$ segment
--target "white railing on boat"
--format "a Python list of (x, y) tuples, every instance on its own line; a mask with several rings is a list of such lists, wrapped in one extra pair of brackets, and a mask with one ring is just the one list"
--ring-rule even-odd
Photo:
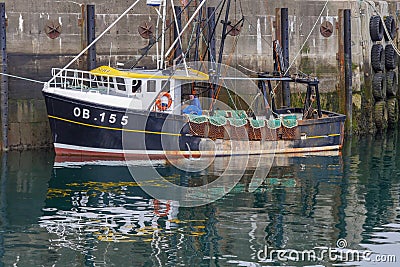
[(103, 75), (101, 76), (92, 74), (91, 72), (72, 69), (68, 69), (64, 70), (57, 68), (53, 68), (52, 73), (53, 79), (49, 82), (48, 86), (51, 88), (57, 88), (69, 90), (78, 90), (84, 92), (93, 92), (106, 94), (110, 94), (110, 90), (129, 93), (129, 90), (127, 90), (127, 82), (122, 78), (118, 78), (114, 76)]

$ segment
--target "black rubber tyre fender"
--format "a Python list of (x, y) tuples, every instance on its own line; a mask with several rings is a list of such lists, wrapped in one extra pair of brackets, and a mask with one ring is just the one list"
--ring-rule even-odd
[(372, 87), (373, 95), (376, 101), (384, 100), (386, 97), (386, 90), (385, 75), (382, 73), (376, 73), (373, 78), (372, 85)]
[(385, 66), (387, 70), (392, 70), (397, 68), (398, 60), (398, 56), (393, 45), (390, 44), (385, 47)]
[[(390, 38), (393, 40), (396, 36), (396, 24), (395, 20), (393, 16), (387, 16), (385, 19), (385, 25), (389, 33)], [(389, 39), (386, 33), (386, 31), (384, 31), (384, 36), (386, 41), (390, 40)]]
[(377, 129), (381, 130), (387, 128), (388, 122), (388, 114), (387, 110), (386, 103), (385, 101), (377, 101), (374, 108), (374, 112), (375, 122)]
[(370, 19), (369, 30), (370, 28), (370, 34), (372, 41), (376, 42), (377, 41), (381, 41), (383, 38), (384, 32), (383, 23), (380, 16), (372, 16)]
[(382, 45), (380, 44), (375, 44), (372, 46), (371, 53), (371, 63), (372, 67), (375, 72), (384, 71), (385, 66), (384, 49)]
[(392, 127), (398, 123), (399, 119), (399, 104), (397, 98), (393, 97), (395, 98), (392, 98), (388, 99), (387, 103), (388, 115), (388, 123), (390, 127)]
[(388, 98), (397, 96), (398, 91), (397, 80), (397, 76), (395, 71), (387, 71), (386, 74), (386, 94)]

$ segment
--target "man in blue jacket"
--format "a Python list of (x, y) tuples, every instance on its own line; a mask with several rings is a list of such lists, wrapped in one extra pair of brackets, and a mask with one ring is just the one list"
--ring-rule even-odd
[(190, 95), (189, 100), (190, 98), (190, 105), (183, 109), (183, 113), (185, 114), (202, 115), (202, 109), (201, 104), (199, 99), (193, 95)]

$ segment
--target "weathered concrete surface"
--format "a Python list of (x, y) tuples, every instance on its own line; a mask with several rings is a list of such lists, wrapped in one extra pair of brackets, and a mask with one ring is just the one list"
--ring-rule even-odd
[[(356, 0), (331, 0), (321, 18), (317, 20), (326, 2), (322, 0), (241, 0), (232, 2), (232, 12), (230, 17), (232, 21), (241, 19), (241, 9), (246, 19), (241, 35), (237, 40), (233, 37), (228, 37), (225, 52), (237, 54), (231, 58), (228, 54), (223, 61), (231, 65), (242, 66), (255, 71), (272, 71), (272, 43), (276, 36), (275, 20), (276, 8), (289, 7), (290, 59), (297, 58), (293, 63), (293, 73), (302, 71), (308, 74), (318, 75), (322, 81), (321, 90), (328, 95), (323, 97), (326, 108), (336, 107), (334, 99), (337, 91), (341, 89), (338, 84), (338, 64), (337, 60), (339, 31), (335, 30), (332, 36), (326, 39), (319, 32), (319, 25), (326, 20), (332, 23), (335, 27), (338, 22), (338, 9), (352, 8), (353, 49), (353, 56), (354, 126), (356, 132), (368, 132), (374, 129), (371, 109), (373, 104), (370, 82), (371, 71), (369, 61), (371, 44), (368, 31), (369, 18), (373, 13), (372, 9), (364, 2)], [(8, 18), (7, 41), (9, 56), (9, 73), (43, 81), (48, 81), (52, 67), (62, 67), (81, 51), (85, 44), (85, 23), (81, 23), (85, 17), (82, 7), (89, 3), (96, 5), (96, 30), (98, 35), (117, 18), (133, 1), (104, 0), (92, 1), (58, 1), (36, 0), (5, 0)], [(50, 134), (42, 96), (40, 91), (41, 85), (10, 79), (10, 109), (15, 112), (10, 112), (10, 144), (14, 147), (28, 147), (45, 146), (51, 143)], [(108, 64), (110, 49), (112, 55), (111, 64), (129, 61), (128, 67), (140, 57), (139, 49), (147, 45), (148, 41), (139, 36), (137, 28), (141, 22), (146, 21), (156, 24), (156, 18), (154, 10), (146, 5), (144, 0), (97, 43), (98, 62)], [(53, 40), (47, 37), (44, 28), (49, 19), (62, 24), (62, 32), (61, 37)], [(395, 15), (396, 1), (377, 2), (377, 8), (385, 13)], [(154, 47), (140, 65), (156, 65), (156, 52)], [(85, 66), (84, 58), (71, 67)], [(207, 4), (216, 6), (222, 1), (210, 0)], [(304, 92), (304, 88), (294, 88), (294, 94)], [(309, 33), (316, 22), (316, 27), (307, 40)], [(167, 35), (167, 45), (172, 40)], [(180, 5), (181, 1), (175, 0), (176, 4)]]
[(42, 147), (49, 146), (49, 141), (51, 136), (50, 129), (48, 125), (44, 100), (32, 99), (23, 99), (19, 100), (10, 100), (10, 128), (9, 143), (19, 148)]

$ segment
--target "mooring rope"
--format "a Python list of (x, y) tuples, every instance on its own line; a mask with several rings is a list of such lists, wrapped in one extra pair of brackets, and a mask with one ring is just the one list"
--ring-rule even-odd
[(0, 75), (1, 75), (13, 78), (27, 81), (35, 83), (46, 84), (46, 82), (35, 80), (19, 76), (18, 76), (4, 73), (0, 73)]

